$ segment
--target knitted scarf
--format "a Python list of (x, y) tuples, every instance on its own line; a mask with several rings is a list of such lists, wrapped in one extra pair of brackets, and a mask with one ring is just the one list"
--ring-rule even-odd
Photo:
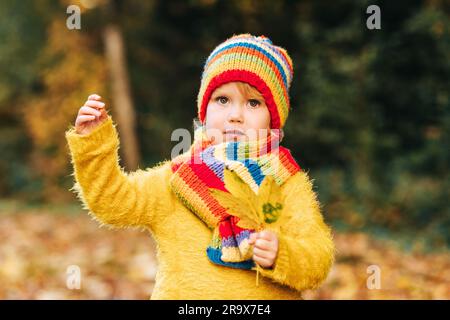
[(206, 251), (208, 257), (211, 262), (225, 266), (244, 269), (252, 269), (255, 265), (252, 259), (252, 249), (248, 242), (250, 235), (256, 230), (243, 229), (236, 225), (240, 219), (229, 214), (211, 194), (210, 187), (227, 192), (224, 183), (224, 170), (228, 169), (234, 172), (257, 194), (259, 187), (265, 176), (271, 175), (278, 185), (282, 185), (286, 180), (301, 169), (291, 155), (289, 150), (278, 145), (278, 136), (270, 133), (265, 139), (241, 142), (235, 141), (222, 143), (214, 145), (207, 139), (203, 126), (195, 130), (194, 141), (189, 151), (173, 159), (171, 165), (173, 174), (170, 183), (172, 190), (185, 206), (198, 216), (213, 232), (213, 237)]

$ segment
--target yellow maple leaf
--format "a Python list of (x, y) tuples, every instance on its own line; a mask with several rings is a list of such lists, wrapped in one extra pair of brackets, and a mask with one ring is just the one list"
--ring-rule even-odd
[[(227, 211), (231, 215), (239, 218), (237, 224), (240, 228), (256, 230), (258, 232), (266, 228), (268, 224), (279, 224), (281, 219), (284, 203), (284, 201), (280, 186), (276, 182), (273, 177), (269, 176), (265, 177), (260, 186), (257, 196), (252, 190), (237, 174), (225, 168), (224, 173), (224, 182), (226, 189), (230, 192), (226, 192), (211, 188), (210, 190), (212, 194), (216, 199)], [(259, 281), (259, 277), (260, 267), (256, 262), (256, 284), (258, 287)]]
[(239, 218), (239, 222), (237, 224), (239, 227), (247, 229), (258, 229), (260, 224), (259, 221), (260, 220), (256, 213), (256, 210), (252, 207), (248, 206), (246, 202), (241, 201), (232, 194), (230, 193), (215, 189), (210, 189), (212, 194), (220, 204), (220, 205), (226, 209), (229, 214), (235, 216)]
[(246, 183), (236, 174), (232, 171), (225, 169), (224, 172), (224, 181), (225, 187), (233, 196), (253, 210), (256, 210), (256, 197), (255, 193), (251, 190), (250, 186)]
[(282, 194), (280, 186), (276, 183), (272, 176), (266, 176), (262, 182), (259, 189), (257, 198), (258, 204), (257, 202), (259, 212), (264, 218), (264, 222), (269, 224), (277, 221), (280, 215), (283, 208)]
[(283, 209), (283, 198), (280, 186), (275, 181), (272, 176), (266, 176), (261, 184), (257, 196), (251, 189), (236, 173), (226, 169), (224, 172), (224, 184), (229, 193), (214, 189), (210, 189), (213, 195), (224, 208), (226, 208), (228, 213), (239, 218), (237, 225), (242, 228), (249, 229), (260, 230), (269, 224), (276, 222), (279, 218)]

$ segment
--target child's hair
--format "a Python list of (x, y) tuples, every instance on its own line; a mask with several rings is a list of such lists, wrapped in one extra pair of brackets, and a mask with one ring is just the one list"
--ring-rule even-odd
[(256, 99), (260, 100), (265, 101), (263, 96), (258, 90), (247, 83), (243, 82), (236, 82), (237, 87), (240, 93), (245, 97), (249, 99)]

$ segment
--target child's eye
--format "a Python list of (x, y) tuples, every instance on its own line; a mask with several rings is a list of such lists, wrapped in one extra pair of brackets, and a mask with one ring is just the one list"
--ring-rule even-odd
[(221, 104), (226, 104), (228, 102), (228, 98), (223, 96), (219, 96), (221, 97), (217, 97), (216, 100), (218, 102)]
[(249, 105), (253, 108), (259, 107), (258, 106), (262, 103), (258, 100), (254, 99), (250, 99), (249, 101)]

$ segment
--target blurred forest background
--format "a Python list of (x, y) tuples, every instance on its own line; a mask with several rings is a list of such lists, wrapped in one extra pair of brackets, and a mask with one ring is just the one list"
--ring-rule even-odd
[[(151, 1), (87, 0), (28, 0), (18, 1), (0, 0), (0, 298), (148, 298), (154, 273), (153, 246), (148, 236), (126, 231), (102, 231), (88, 218), (70, 189), (74, 182), (64, 133), (74, 122), (78, 110), (90, 93), (98, 93), (104, 97), (121, 134), (123, 166), (127, 171), (150, 166), (170, 156), (172, 131), (176, 128), (191, 128), (196, 112), (196, 100), (203, 64), (214, 47), (234, 34), (246, 32), (269, 37), (275, 44), (286, 47), (294, 62), (294, 79), (290, 93), (292, 109), (286, 127), (284, 145), (290, 148), (302, 168), (310, 172), (323, 207), (324, 218), (334, 227), (339, 250), (337, 263), (327, 284), (320, 291), (308, 294), (308, 298), (450, 298), (449, 257), (450, 240), (449, 179), (450, 147), (450, 2), (442, 0), (383, 1), (195, 0)], [(91, 289), (67, 293), (64, 282), (66, 260), (89, 269)], [(370, 292), (364, 287), (368, 262), (386, 266), (389, 290)], [(368, 30), (366, 8), (374, 3), (381, 7), (381, 30)], [(66, 25), (69, 5), (78, 5), (81, 10), (81, 30), (69, 30)]]

